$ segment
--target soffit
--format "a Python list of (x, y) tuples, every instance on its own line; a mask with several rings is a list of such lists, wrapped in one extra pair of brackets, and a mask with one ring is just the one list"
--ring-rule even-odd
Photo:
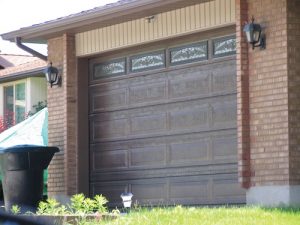
[(17, 37), (21, 37), (23, 42), (32, 43), (46, 43), (48, 39), (60, 36), (65, 33), (73, 34), (106, 26), (152, 15), (157, 13), (190, 5), (201, 2), (209, 1), (211, 0), (123, 0), (115, 3), (74, 14), (64, 17), (27, 27), (1, 35), (3, 39), (13, 41)]

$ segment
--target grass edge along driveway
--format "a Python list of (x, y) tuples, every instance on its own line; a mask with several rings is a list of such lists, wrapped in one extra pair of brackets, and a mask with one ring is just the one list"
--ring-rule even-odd
[[(120, 225), (150, 225), (154, 224), (161, 225), (195, 225), (199, 224), (204, 225), (274, 225), (300, 225), (300, 209), (271, 208), (249, 207), (215, 207), (211, 208), (205, 207), (202, 208), (198, 207), (187, 207), (178, 206), (171, 208), (156, 208), (148, 209), (144, 208), (132, 210), (130, 214), (121, 217), (115, 220), (102, 222), (101, 224)], [(84, 224), (93, 225), (97, 223), (88, 222)]]

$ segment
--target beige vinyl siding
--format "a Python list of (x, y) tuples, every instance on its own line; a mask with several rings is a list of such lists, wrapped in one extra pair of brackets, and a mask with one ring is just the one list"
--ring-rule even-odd
[(154, 19), (150, 23), (144, 18), (134, 20), (101, 28), (76, 34), (76, 55), (81, 56), (94, 54), (116, 49), (122, 48), (173, 37), (215, 28), (233, 24), (235, 23), (235, 0), (214, 0), (183, 8), (157, 14)]
[(27, 93), (29, 93), (29, 97), (27, 103), (27, 111), (29, 111), (33, 110), (33, 108), (32, 106), (37, 104), (39, 101), (43, 101), (47, 100), (47, 83), (45, 78), (43, 77), (32, 77), (27, 79), (28, 80), (27, 84)]

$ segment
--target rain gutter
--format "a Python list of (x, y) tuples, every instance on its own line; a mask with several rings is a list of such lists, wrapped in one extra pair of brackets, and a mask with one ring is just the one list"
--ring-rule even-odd
[(33, 49), (32, 49), (25, 45), (21, 42), (21, 37), (16, 37), (15, 40), (16, 45), (23, 50), (33, 55), (34, 56), (39, 58), (45, 61), (47, 61), (48, 58), (46, 58), (48, 57), (38, 52)]

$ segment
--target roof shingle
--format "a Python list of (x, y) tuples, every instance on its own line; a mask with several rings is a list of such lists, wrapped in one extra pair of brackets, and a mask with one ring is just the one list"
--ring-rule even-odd
[(0, 65), (5, 68), (15, 66), (21, 65), (21, 64), (34, 61), (37, 58), (29, 55), (25, 55), (7, 54), (0, 54)]
[(28, 73), (32, 71), (40, 70), (44, 69), (47, 65), (48, 64), (44, 61), (35, 57), (33, 57), (34, 59), (34, 61), (32, 61), (15, 66), (0, 70), (0, 78), (14, 76), (17, 74), (24, 74)]

